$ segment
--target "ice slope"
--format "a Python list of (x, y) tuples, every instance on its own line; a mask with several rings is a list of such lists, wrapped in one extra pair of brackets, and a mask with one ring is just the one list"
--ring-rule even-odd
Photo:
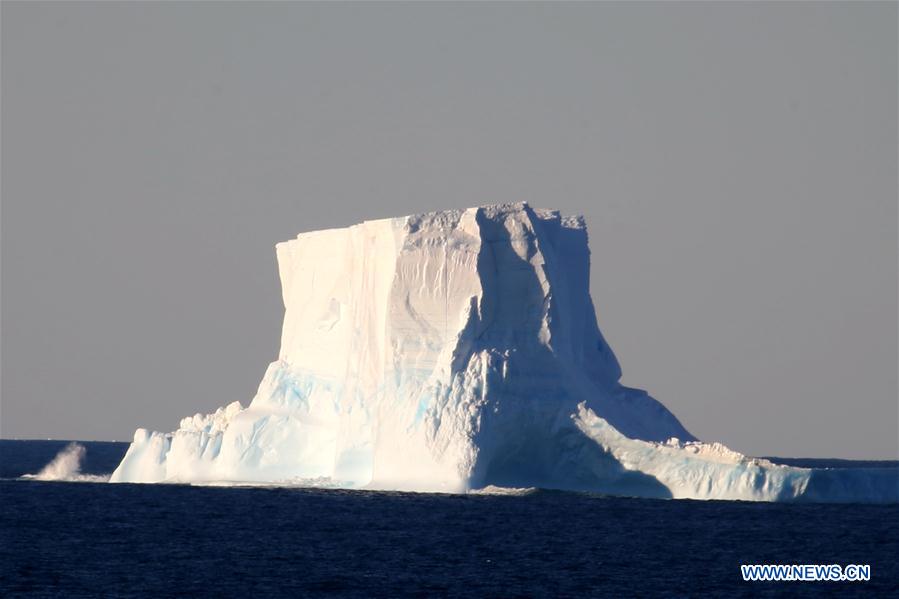
[[(168, 435), (139, 429), (125, 457), (110, 479), (114, 482), (271, 482), (454, 492), (490, 487), (547, 487), (647, 496), (769, 500), (792, 499), (809, 494), (811, 471), (754, 461), (716, 445), (698, 444), (669, 411), (645, 392), (620, 385), (620, 366), (598, 328), (589, 291), (589, 251), (584, 220), (516, 203), (371, 221), (346, 228), (312, 232), (276, 246), (285, 312), (278, 360), (271, 364), (248, 408), (235, 402), (213, 413), (183, 419), (178, 430)], [(875, 482), (870, 494), (882, 493), (882, 483)]]

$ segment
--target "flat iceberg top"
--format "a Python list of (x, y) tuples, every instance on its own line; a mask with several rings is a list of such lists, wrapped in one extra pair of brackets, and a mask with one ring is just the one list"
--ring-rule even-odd
[(312, 481), (332, 486), (451, 492), (495, 488), (560, 488), (639, 496), (766, 500), (896, 500), (897, 486), (883, 479), (846, 482), (744, 456), (721, 445), (699, 443), (663, 405), (643, 391), (620, 385), (620, 365), (600, 331), (589, 292), (590, 256), (585, 219), (517, 202), (367, 221), (348, 227), (305, 233), (276, 246), (285, 312), (278, 359), (268, 367), (256, 395), (246, 408), (236, 401), (210, 415), (185, 418), (176, 432), (165, 434), (140, 430), (111, 481), (254, 482)]
[[(308, 236), (320, 236), (354, 227), (375, 226), (402, 226), (407, 224), (411, 227), (418, 228), (425, 226), (445, 226), (457, 224), (465, 213), (474, 213), (480, 211), (488, 218), (492, 219), (514, 213), (524, 213), (528, 210), (532, 210), (533, 214), (541, 220), (558, 221), (561, 226), (568, 229), (581, 229), (586, 230), (586, 223), (583, 215), (563, 216), (558, 210), (537, 208), (531, 209), (527, 202), (517, 202), (519, 203), (490, 204), (464, 209), (447, 210), (413, 214), (404, 216), (367, 220), (345, 227), (322, 229), (298, 233), (296, 240)], [(280, 243), (289, 243), (294, 240), (289, 240)]]

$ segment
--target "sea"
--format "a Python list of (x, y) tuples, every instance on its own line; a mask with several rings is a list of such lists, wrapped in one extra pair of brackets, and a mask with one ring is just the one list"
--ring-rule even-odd
[[(114, 469), (128, 447), (126, 443), (82, 442), (81, 474), (66, 480), (36, 480), (22, 476), (37, 473), (68, 447), (68, 442), (0, 440), (0, 597), (296, 597), (319, 596), (374, 597), (707, 597), (806, 595), (899, 597), (899, 506), (862, 504), (778, 504), (745, 502), (639, 499), (545, 490), (459, 495), (270, 487), (110, 484), (99, 482)], [(745, 582), (740, 564), (870, 564), (869, 582)], [(859, 462), (858, 466), (899, 468), (898, 462)], [(804, 464), (800, 461), (793, 464), (827, 467), (826, 459)], [(838, 460), (838, 467), (852, 467), (852, 462)]]

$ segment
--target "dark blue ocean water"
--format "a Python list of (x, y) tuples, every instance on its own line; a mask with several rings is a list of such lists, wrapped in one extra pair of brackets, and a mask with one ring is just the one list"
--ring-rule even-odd
[[(612, 498), (586, 494), (542, 491), (522, 496), (445, 495), (276, 488), (236, 488), (27, 481), (15, 477), (40, 470), (64, 446), (64, 442), (0, 441), (0, 596), (118, 597), (223, 596), (304, 596), (320, 594), (351, 596), (675, 596), (868, 595), (899, 596), (899, 506), (779, 504)], [(740, 577), (740, 563), (871, 564), (872, 581), (862, 583), (747, 583)], [(126, 444), (86, 443), (85, 473), (110, 473), (126, 449)]]

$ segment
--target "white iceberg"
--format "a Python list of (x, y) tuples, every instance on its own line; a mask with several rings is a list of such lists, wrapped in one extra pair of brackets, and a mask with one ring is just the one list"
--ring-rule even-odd
[(212, 414), (185, 418), (173, 434), (139, 430), (111, 482), (274, 483), (403, 490), (457, 492), (481, 489), (542, 487), (639, 496), (761, 500), (897, 500), (896, 481), (880, 473), (852, 472), (850, 479), (819, 477), (813, 470), (780, 466), (695, 440), (666, 408), (643, 391), (620, 385), (620, 366), (598, 328), (589, 291), (589, 251), (584, 220), (516, 203), (371, 221), (346, 228), (305, 233), (276, 246), (285, 311), (279, 359), (270, 365), (249, 407), (234, 402)]

